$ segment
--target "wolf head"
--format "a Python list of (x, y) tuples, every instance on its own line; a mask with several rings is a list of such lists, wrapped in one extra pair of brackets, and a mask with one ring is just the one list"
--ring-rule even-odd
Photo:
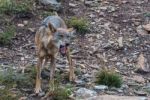
[(53, 26), (50, 22), (48, 25), (49, 29), (53, 36), (53, 40), (55, 44), (59, 50), (62, 55), (65, 55), (66, 54), (67, 46), (69, 46), (70, 43), (72, 38), (74, 38), (75, 34), (74, 36), (75, 30), (72, 28), (67, 29), (65, 28), (57, 28), (57, 29), (53, 27)]

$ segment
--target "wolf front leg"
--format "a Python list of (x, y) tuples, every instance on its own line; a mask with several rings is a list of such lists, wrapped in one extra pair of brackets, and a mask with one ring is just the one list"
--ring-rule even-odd
[(70, 81), (74, 81), (75, 80), (74, 67), (73, 69), (72, 59), (70, 55), (70, 49), (71, 48), (67, 47), (67, 54), (66, 54), (68, 62), (69, 62), (69, 70), (70, 68), (69, 79)]
[(41, 90), (42, 92), (41, 87), (41, 70), (43, 59), (44, 58), (39, 57), (37, 66), (36, 67), (36, 71), (37, 75), (36, 76), (36, 80), (35, 93), (38, 94)]
[(50, 70), (50, 74), (49, 87), (50, 85), (49, 90), (50, 90), (48, 94), (48, 95), (51, 94), (52, 91), (54, 91), (54, 77), (56, 64), (56, 58), (54, 56), (50, 56), (51, 60), (50, 58), (51, 62)]

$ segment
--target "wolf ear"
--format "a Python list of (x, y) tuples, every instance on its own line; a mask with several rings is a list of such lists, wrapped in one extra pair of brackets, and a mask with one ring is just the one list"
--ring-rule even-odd
[(51, 32), (54, 33), (56, 32), (56, 28), (54, 28), (54, 26), (50, 23), (49, 22), (48, 26)]

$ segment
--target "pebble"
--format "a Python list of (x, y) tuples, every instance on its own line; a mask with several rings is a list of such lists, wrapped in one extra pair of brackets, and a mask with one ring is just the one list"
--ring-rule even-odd
[(75, 93), (77, 98), (82, 99), (89, 97), (96, 96), (97, 94), (95, 91), (84, 88), (82, 88), (78, 89)]
[(99, 91), (108, 89), (108, 86), (104, 85), (96, 85), (98, 86), (94, 86), (94, 90)]

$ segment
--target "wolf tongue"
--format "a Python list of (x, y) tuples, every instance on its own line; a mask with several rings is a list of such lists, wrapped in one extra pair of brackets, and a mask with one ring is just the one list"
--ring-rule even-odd
[(67, 47), (63, 46), (61, 47), (60, 48), (60, 53), (62, 54), (66, 54), (66, 48)]

